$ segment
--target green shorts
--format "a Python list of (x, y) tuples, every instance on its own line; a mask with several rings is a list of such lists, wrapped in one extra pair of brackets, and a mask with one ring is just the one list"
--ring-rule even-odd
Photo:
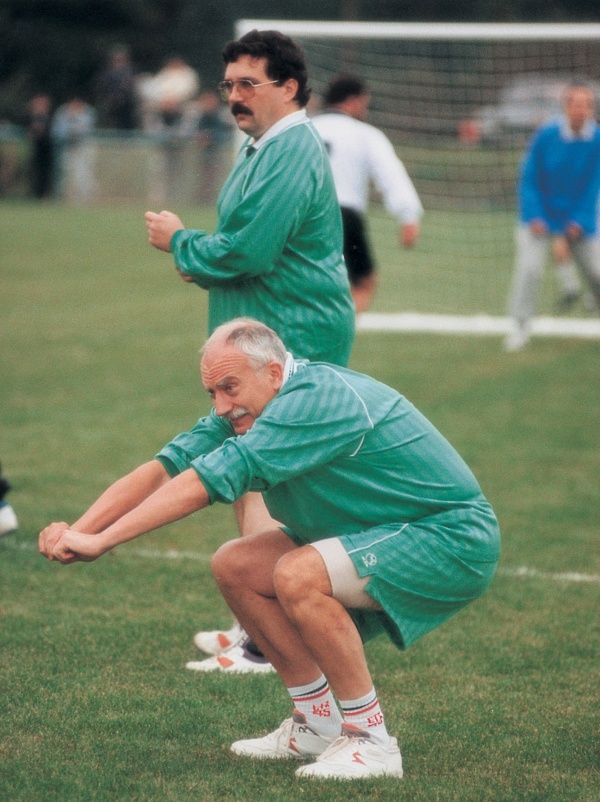
[[(356, 533), (337, 536), (351, 559), (360, 577), (371, 577), (364, 590), (380, 604), (382, 611), (349, 610), (365, 642), (385, 630), (396, 645), (403, 649), (447, 620), (484, 593), (493, 578), (499, 558), (499, 532), (497, 522), (491, 508), (482, 506), (474, 510), (466, 508), (443, 513), (413, 523), (387, 524)], [(294, 532), (287, 532), (296, 543)]]

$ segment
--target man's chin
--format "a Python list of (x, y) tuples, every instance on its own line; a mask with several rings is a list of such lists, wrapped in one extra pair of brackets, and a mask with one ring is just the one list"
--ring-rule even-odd
[(236, 434), (243, 434), (250, 429), (254, 421), (255, 420), (248, 415), (244, 415), (239, 418), (235, 420), (231, 421), (233, 427)]

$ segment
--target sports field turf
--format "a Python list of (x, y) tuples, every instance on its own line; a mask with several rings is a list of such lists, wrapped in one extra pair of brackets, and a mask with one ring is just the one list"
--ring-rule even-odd
[[(505, 538), (501, 570), (486, 597), (402, 654), (382, 638), (368, 646), (368, 655), (390, 730), (399, 737), (405, 761), (405, 779), (352, 784), (299, 782), (288, 763), (256, 763), (231, 756), (227, 746), (237, 738), (268, 731), (288, 715), (288, 700), (275, 676), (228, 678), (186, 672), (184, 662), (197, 656), (190, 638), (195, 630), (228, 624), (229, 617), (210, 577), (208, 558), (217, 545), (235, 533), (231, 511), (219, 506), (128, 544), (95, 563), (65, 567), (44, 561), (35, 551), (38, 530), (51, 520), (73, 520), (110, 481), (154, 454), (165, 441), (209, 408), (196, 376), (197, 351), (206, 328), (203, 292), (176, 279), (169, 259), (146, 246), (141, 208), (64, 209), (57, 206), (2, 205), (1, 254), (0, 460), (14, 488), (10, 495), (22, 528), (0, 540), (0, 800), (8, 802), (234, 802), (384, 800), (419, 802), (596, 802), (600, 797), (598, 706), (600, 651), (598, 526), (600, 459), (598, 342), (541, 339), (521, 354), (503, 355), (499, 339), (361, 334), (351, 364), (400, 389), (431, 418), (469, 461), (497, 511)], [(431, 291), (433, 305), (456, 290), (437, 275), (416, 290), (396, 250), (386, 248), (380, 309), (400, 311), (404, 286), (411, 300)], [(500, 306), (507, 275), (499, 276), (494, 306)], [(380, 218), (373, 222), (378, 238), (387, 229)], [(453, 283), (462, 265), (453, 263)]]

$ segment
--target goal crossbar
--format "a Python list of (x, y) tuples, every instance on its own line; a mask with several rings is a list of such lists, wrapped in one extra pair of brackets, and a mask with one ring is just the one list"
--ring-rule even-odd
[(236, 35), (241, 36), (253, 29), (266, 30), (277, 30), (290, 36), (308, 36), (312, 38), (325, 38), (386, 39), (437, 40), (532, 40), (544, 40), (557, 38), (575, 40), (591, 40), (600, 39), (600, 23), (438, 23), (420, 22), (410, 23), (388, 22), (360, 22), (265, 19), (241, 19), (236, 22)]

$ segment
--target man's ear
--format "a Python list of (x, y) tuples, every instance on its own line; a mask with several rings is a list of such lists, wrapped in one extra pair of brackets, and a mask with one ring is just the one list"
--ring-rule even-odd
[(285, 94), (286, 100), (290, 101), (296, 98), (299, 88), (299, 84), (297, 80), (293, 78), (290, 78), (285, 81), (284, 86), (286, 92)]
[(279, 390), (283, 383), (283, 366), (278, 362), (273, 361), (268, 364), (268, 368), (269, 376), (272, 382), (273, 386), (275, 390)]

